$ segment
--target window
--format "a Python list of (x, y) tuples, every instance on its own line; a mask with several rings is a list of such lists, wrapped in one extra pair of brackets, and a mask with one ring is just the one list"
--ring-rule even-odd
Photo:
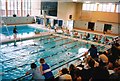
[(114, 12), (115, 8), (115, 4), (109, 3), (107, 7), (108, 8), (107, 12)]
[(17, 16), (21, 16), (21, 1), (19, 0), (17, 0)]
[(108, 3), (104, 4), (99, 4), (98, 11), (110, 12), (114, 12), (115, 6), (116, 5), (111, 3)]
[[(16, 16), (27, 16), (27, 14), (31, 15), (31, 0), (7, 0), (7, 2), (6, 2), (6, 0), (0, 0), (0, 15), (2, 15), (2, 16), (11, 16), (12, 18), (13, 14), (16, 14)], [(7, 7), (7, 10), (6, 10), (6, 7)], [(5, 14), (8, 13), (8, 15)], [(21, 2), (21, 1), (23, 1)], [(21, 3), (23, 3), (21, 4)], [(6, 4), (7, 3), (7, 4)], [(22, 9), (22, 10), (21, 9)]]
[(89, 10), (89, 4), (83, 4), (83, 6), (82, 10)]
[(6, 9), (5, 2), (6, 4), (5, 0), (0, 0), (0, 6), (1, 4), (0, 9), (0, 15), (2, 16), (6, 16)]
[(97, 4), (83, 4), (83, 6), (82, 10), (95, 11), (97, 10)]
[(13, 16), (13, 14), (16, 14), (17, 16), (21, 16), (21, 1), (19, 0), (8, 0), (8, 16)]
[(120, 13), (120, 4), (117, 4), (116, 7), (116, 12), (119, 13)]
[(96, 11), (97, 9), (97, 4), (90, 4), (89, 8), (90, 6), (90, 9), (88, 10), (92, 11)]
[(14, 12), (13, 14), (13, 0), (11, 1), (12, 0), (8, 0), (8, 5), (7, 3), (8, 9), (8, 16), (13, 16)]
[(98, 11), (102, 11), (103, 7), (102, 4), (99, 4)]
[(27, 14), (31, 15), (31, 0), (23, 0), (23, 16), (27, 16)]

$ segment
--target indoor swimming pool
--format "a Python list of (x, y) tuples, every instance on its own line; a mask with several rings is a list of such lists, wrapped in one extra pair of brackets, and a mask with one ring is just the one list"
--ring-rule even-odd
[[(60, 68), (61, 70), (61, 67), (59, 67), (67, 62), (72, 60), (83, 54), (85, 52), (90, 48), (91, 44), (86, 43), (70, 39), (61, 37), (60, 36), (50, 35), (46, 35), (48, 36), (43, 36), (38, 38), (26, 40), (24, 41), (16, 42), (17, 46), (14, 46), (14, 43), (9, 43), (1, 45), (0, 52), (1, 53), (0, 58), (0, 63), (2, 67), (1, 73), (3, 74), (1, 75), (3, 80), (6, 79), (11, 79), (9, 80), (15, 79), (17, 80), (25, 75), (26, 71), (30, 69), (30, 64), (34, 62), (38, 65), (38, 68), (40, 65), (39, 60), (40, 58), (44, 58), (49, 65), (51, 66), (52, 72), (53, 72), (55, 76)], [(97, 46), (98, 48), (98, 50), (109, 49), (103, 46)], [(70, 63), (75, 63), (76, 60), (75, 60)], [(26, 77), (29, 78), (31, 77)]]

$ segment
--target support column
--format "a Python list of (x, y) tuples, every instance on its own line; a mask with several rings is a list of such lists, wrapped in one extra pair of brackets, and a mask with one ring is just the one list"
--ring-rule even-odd
[(47, 11), (43, 10), (44, 14), (43, 12), (44, 20), (44, 26), (46, 26), (47, 25), (46, 20), (46, 12)]
[(21, 15), (23, 18), (23, 0), (21, 0)]
[(6, 8), (6, 16), (8, 16), (8, 0), (6, 0), (5, 4)]

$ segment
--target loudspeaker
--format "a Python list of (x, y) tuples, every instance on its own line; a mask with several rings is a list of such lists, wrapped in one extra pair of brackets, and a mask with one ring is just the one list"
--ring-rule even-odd
[(72, 15), (69, 15), (69, 19), (72, 19)]

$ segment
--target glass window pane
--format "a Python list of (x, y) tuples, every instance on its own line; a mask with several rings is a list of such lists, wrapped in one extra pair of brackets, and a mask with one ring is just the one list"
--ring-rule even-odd
[(0, 15), (2, 16), (6, 16), (6, 9), (5, 2), (6, 4), (5, 0), (0, 0), (0, 6), (1, 4), (0, 11)]
[(120, 4), (117, 4), (116, 8), (116, 12), (119, 13), (120, 13)]
[(18, 0), (17, 4), (18, 2), (18, 4), (17, 8), (18, 6), (17, 10), (18, 8), (17, 13), (18, 11), (17, 15), (20, 16), (21, 16), (21, 2), (22, 1)]
[(114, 12), (115, 6), (116, 5), (111, 3), (108, 3), (104, 4), (99, 4), (98, 11), (110, 12)]
[(87, 4), (86, 8), (87, 6), (87, 10), (90, 10), (90, 4)]
[(102, 6), (103, 8), (102, 4), (99, 4), (98, 11), (102, 11)]
[(82, 10), (87, 10), (87, 4), (83, 4)]
[(96, 11), (97, 9), (97, 4), (90, 4), (90, 9), (88, 10), (92, 11)]
[(105, 4), (101, 5), (103, 6), (102, 9), (102, 11), (105, 11), (106, 13), (107, 9), (107, 5)]
[(14, 0), (14, 13), (17, 14), (17, 2), (18, 1)]
[(115, 8), (115, 4), (112, 4), (111, 7), (111, 12), (114, 12)]

